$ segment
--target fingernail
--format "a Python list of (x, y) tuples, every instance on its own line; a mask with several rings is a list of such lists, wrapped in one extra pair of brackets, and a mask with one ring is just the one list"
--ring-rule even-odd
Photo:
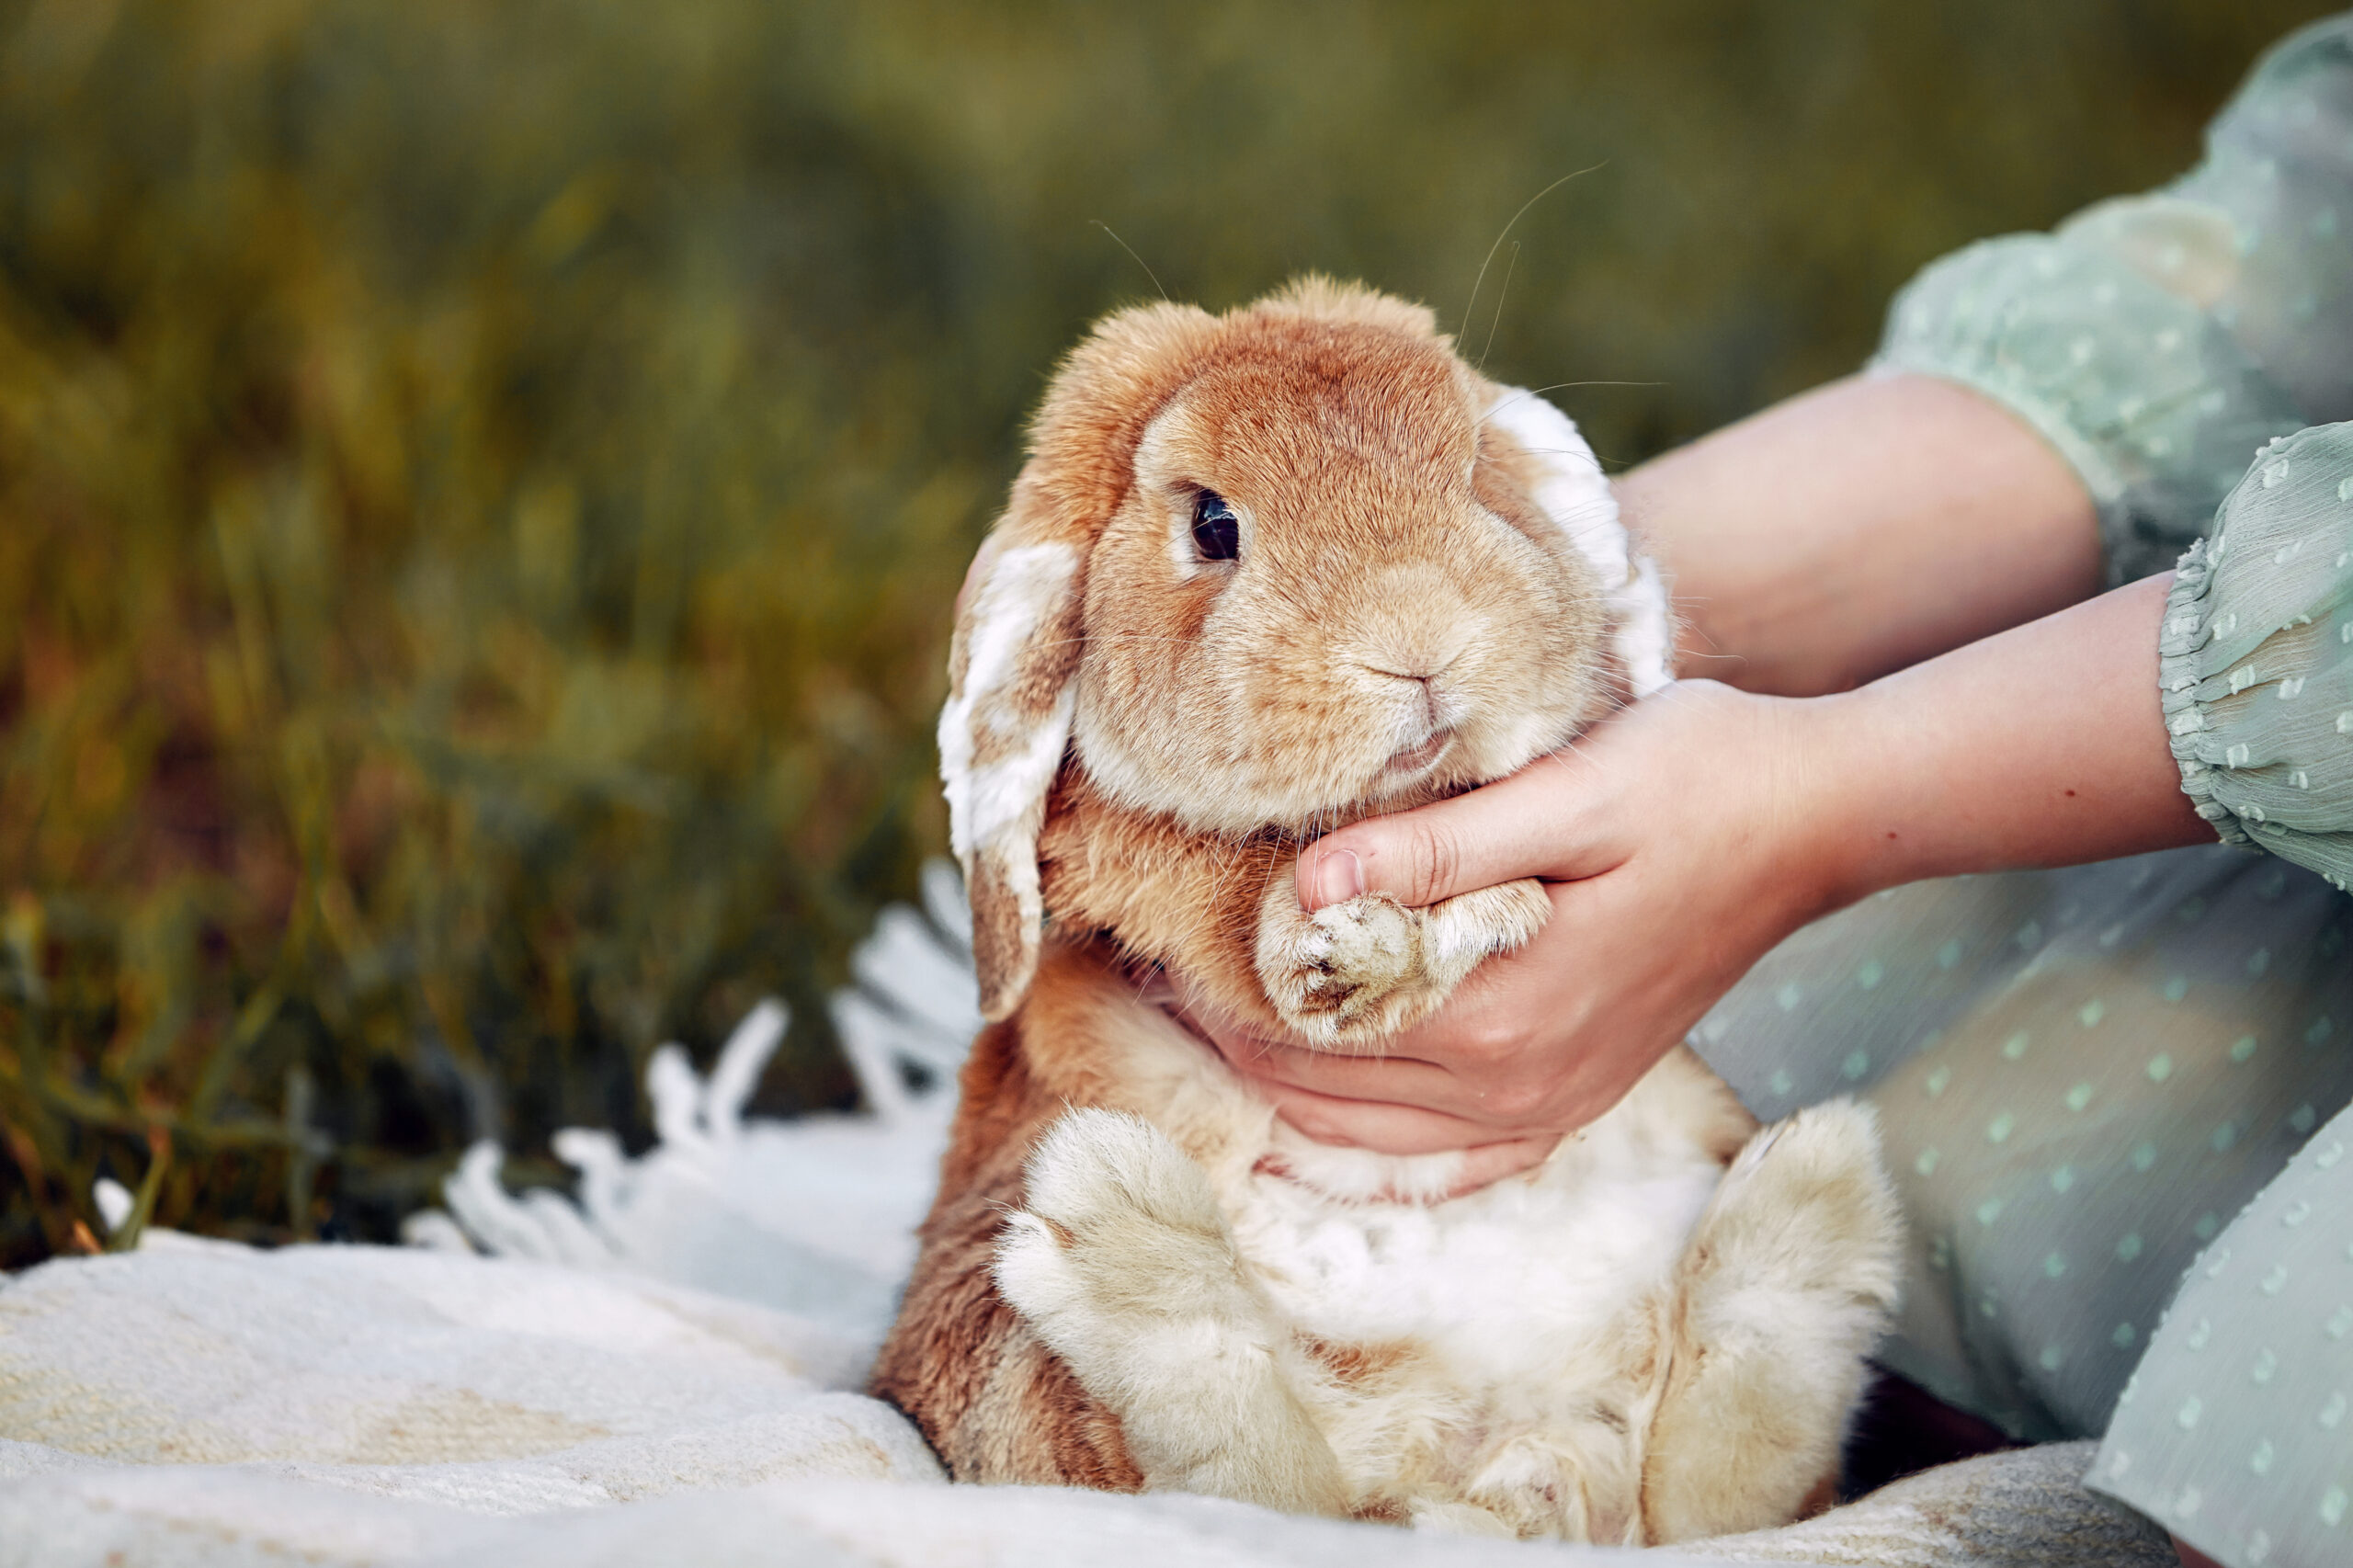
[(1319, 853), (1315, 870), (1314, 888), (1318, 908), (1362, 894), (1365, 885), (1360, 861), (1351, 850), (1340, 849)]

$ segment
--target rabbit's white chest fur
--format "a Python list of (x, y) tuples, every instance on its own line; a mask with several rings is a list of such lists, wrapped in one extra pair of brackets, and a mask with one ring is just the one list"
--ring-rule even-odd
[(1157, 1010), (1138, 1003), (1126, 1030), (1123, 1071), (1145, 1091), (1135, 1102), (1142, 1113), (1204, 1165), (1238, 1247), (1283, 1315), (1301, 1332), (1341, 1344), (1424, 1343), (1472, 1376), (1518, 1377), (1533, 1363), (1558, 1367), (1558, 1338), (1587, 1335), (1665, 1277), (1724, 1167), (1655, 1096), (1638, 1092), (1568, 1142), (1537, 1171), (1441, 1201), (1462, 1168), (1460, 1153), (1401, 1157), (1313, 1143), (1290, 1130), (1222, 1062)]
[[(1073, 1110), (1051, 1130), (1029, 1164), (1027, 1210), (1011, 1217), (995, 1268), (999, 1288), (1088, 1387), (1113, 1397), (1136, 1460), (1156, 1484), (1255, 1496), (1259, 1481), (1220, 1474), (1225, 1466), (1334, 1465), (1330, 1483), (1356, 1511), (1486, 1531), (1638, 1542), (1645, 1528), (1635, 1502), (1670, 1351), (1665, 1321), (1699, 1225), (1722, 1226), (1726, 1194), (1743, 1188), (1776, 1213), (1773, 1236), (1727, 1232), (1726, 1261), (1762, 1244), (1749, 1277), (1714, 1287), (1711, 1317), (1756, 1324), (1799, 1375), (1848, 1398), (1876, 1310), (1857, 1310), (1847, 1265), (1832, 1266), (1837, 1304), (1819, 1311), (1799, 1281), (1824, 1262), (1819, 1239), (1788, 1235), (1789, 1199), (1758, 1190), (1748, 1155), (1727, 1169), (1705, 1145), (1686, 1080), (1656, 1074), (1535, 1172), (1444, 1201), (1399, 1201), (1395, 1194), (1447, 1190), (1461, 1156), (1395, 1159), (1311, 1144), (1286, 1130), (1222, 1062), (1155, 1009), (1131, 998), (1096, 1016), (1114, 1048), (1131, 1115)], [(1797, 1142), (1864, 1181), (1855, 1199), (1870, 1208), (1872, 1137), (1861, 1114), (1845, 1110)], [(1878, 1254), (1881, 1226), (1866, 1222), (1825, 1250)]]

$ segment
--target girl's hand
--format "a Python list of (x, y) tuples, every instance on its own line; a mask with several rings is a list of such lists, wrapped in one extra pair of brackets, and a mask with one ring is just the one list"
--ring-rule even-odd
[(1541, 1159), (1559, 1137), (1600, 1115), (1626, 1093), (1749, 966), (1786, 935), (1837, 902), (1842, 870), (1813, 734), (1816, 704), (1749, 695), (1703, 680), (1676, 686), (1600, 725), (1574, 746), (1457, 800), (1353, 826), (1322, 839), (1301, 858), (1298, 892), (1309, 909), (1370, 890), (1416, 906), (1518, 877), (1550, 882), (1555, 913), (1528, 949), (1485, 962), (1437, 1017), (1399, 1037), (1378, 1057), (1340, 1055), (1245, 1032), (1222, 1018), (1194, 1015), (1204, 1034), (1308, 1136), (1404, 1153), (1474, 1147), (1474, 1172), (1487, 1179)]
[(1612, 1106), (1761, 955), (1803, 923), (1886, 885), (1958, 872), (2078, 863), (2212, 838), (2181, 790), (2157, 699), (2155, 643), (2169, 578), (2157, 576), (1839, 696), (1779, 699), (1688, 680), (1642, 701), (1514, 777), (1435, 806), (1358, 824), (1321, 839), (1301, 858), (1298, 893), (1308, 909), (1370, 889), (1416, 905), (1521, 876), (1550, 881), (1555, 914), (1528, 949), (1483, 963), (1441, 1011), (1373, 1057), (1347, 1057), (1250, 1034), (1195, 1008), (1196, 1026), (1308, 1136), (1400, 1153), (1476, 1148), (1466, 1186), (1540, 1160), (1556, 1140)]

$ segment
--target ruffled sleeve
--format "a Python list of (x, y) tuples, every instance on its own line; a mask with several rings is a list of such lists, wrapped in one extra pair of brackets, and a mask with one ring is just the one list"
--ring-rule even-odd
[(2306, 422), (2225, 328), (2200, 306), (2157, 285), (2108, 248), (2082, 243), (2063, 229), (2057, 234), (2006, 237), (1974, 244), (1930, 267), (1898, 297), (1874, 370), (1928, 374), (1961, 382), (2007, 407), (2043, 436), (2076, 471), (2098, 508), (2110, 581), (2117, 584), (2166, 569), (2201, 531), (2259, 445)]
[[(2218, 270), (2202, 288), (2211, 292), (2211, 315), (2230, 331), (2266, 376), (2313, 424), (2353, 419), (2353, 14), (2309, 26), (2271, 51), (2208, 133), (2205, 161), (2158, 199), (2226, 221), (2237, 253), (2236, 265)], [(2152, 234), (2159, 250), (2147, 258), (2162, 271), (2165, 236)]]
[(2339, 17), (2301, 30), (2272, 51), (2209, 131), (2205, 161), (2164, 190), (2095, 205), (2049, 234), (2014, 235), (1972, 245), (1929, 267), (1896, 298), (1874, 369), (1952, 379), (2012, 409), (2071, 462), (2097, 503), (2112, 583), (2164, 571), (2201, 534), (2264, 442), (2313, 424), (2353, 417), (2353, 17)]
[(2261, 847), (2320, 872), (2342, 889), (2353, 879), (2353, 423), (2308, 429), (2268, 446), (2222, 506), (2214, 537), (2195, 545), (2180, 562), (2161, 632), (2161, 689), (2168, 731), (2188, 793), (2224, 840)]

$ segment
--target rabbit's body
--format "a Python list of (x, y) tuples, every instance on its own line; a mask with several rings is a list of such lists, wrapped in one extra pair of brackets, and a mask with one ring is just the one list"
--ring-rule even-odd
[(1511, 883), (1415, 912), (1368, 896), (1307, 916), (1290, 892), (1295, 854), (1321, 830), (1497, 778), (1561, 744), (1611, 703), (1662, 678), (1664, 611), (1574, 426), (1544, 405), (1477, 379), (1417, 311), (1380, 296), (1313, 284), (1224, 319), (1163, 306), (1110, 318), (1064, 369), (960, 629), (941, 740), (990, 1027), (975, 1046), (923, 1253), (874, 1384), (917, 1420), (959, 1479), (1198, 1490), (1300, 1510), (1620, 1542), (1676, 1540), (1790, 1518), (1824, 1483), (1895, 1279), (1894, 1213), (1866, 1113), (1826, 1106), (1761, 1134), (1718, 1079), (1680, 1050), (1534, 1173), (1452, 1198), (1461, 1155), (1392, 1158), (1313, 1144), (1289, 1130), (1165, 1005), (1161, 970), (1185, 974), (1196, 1004), (1333, 1046), (1377, 1040), (1428, 1012), (1482, 958), (1526, 942), (1551, 910), (1538, 883)]
[(960, 1480), (1206, 1491), (1280, 1507), (1506, 1533), (1641, 1544), (1782, 1522), (1823, 1494), (1893, 1276), (1890, 1214), (1868, 1119), (1848, 1106), (1811, 1111), (1725, 1176), (1756, 1126), (1714, 1076), (1679, 1050), (1536, 1174), (1440, 1202), (1396, 1200), (1450, 1184), (1454, 1157), (1387, 1158), (1298, 1139), (1211, 1051), (1145, 996), (1107, 948), (1050, 947), (1026, 1006), (977, 1041), (921, 1266), (876, 1373), (876, 1390), (915, 1415)]

